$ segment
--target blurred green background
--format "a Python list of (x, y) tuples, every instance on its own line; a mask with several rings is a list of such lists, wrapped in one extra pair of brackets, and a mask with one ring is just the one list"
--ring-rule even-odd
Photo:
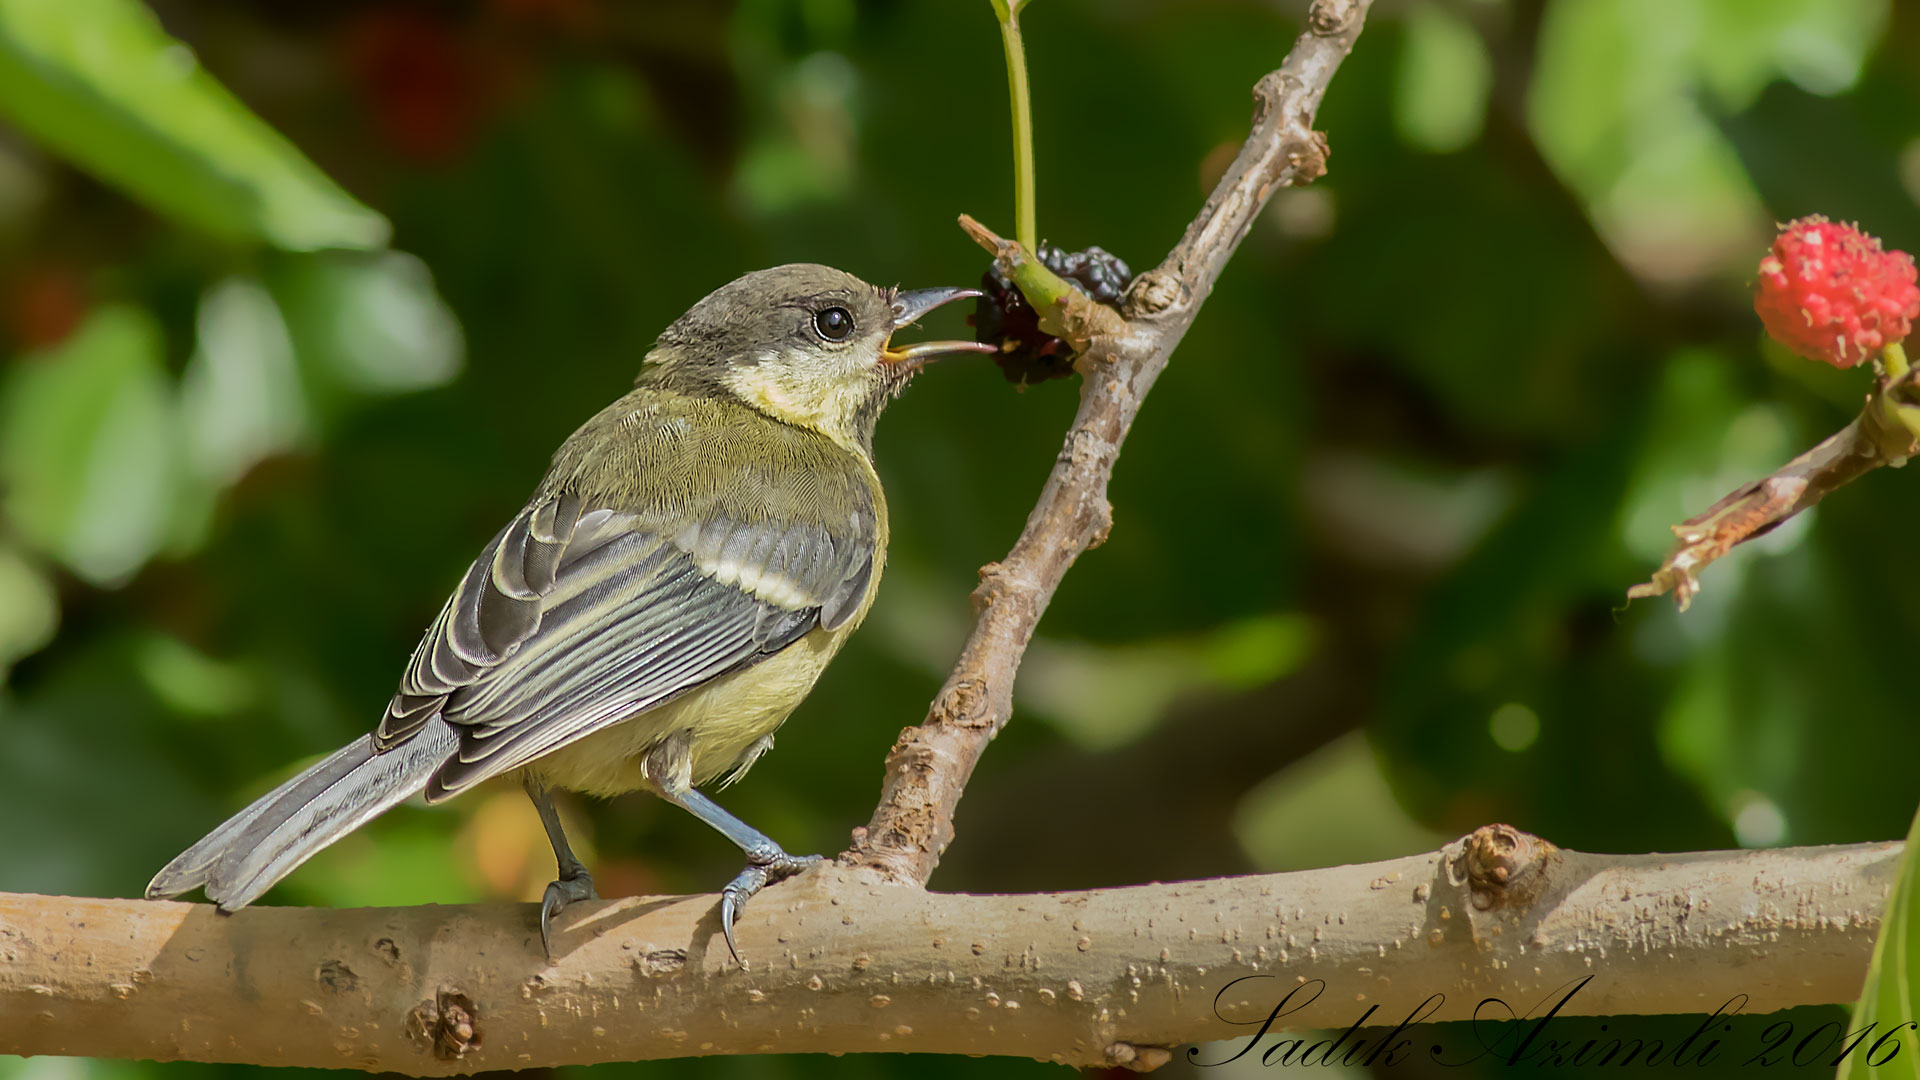
[[(1711, 569), (1692, 611), (1621, 599), (1659, 563), (1674, 524), (1845, 424), (1867, 385), (1764, 344), (1747, 289), (1775, 221), (1812, 212), (1858, 221), (1899, 249), (1920, 245), (1920, 8), (1877, 0), (1382, 0), (1319, 116), (1334, 149), (1327, 178), (1276, 198), (1236, 257), (1135, 427), (1113, 484), (1114, 534), (1069, 575), (1021, 672), (1017, 718), (981, 764), (934, 886), (954, 890), (1060, 889), (1328, 865), (1419, 851), (1494, 819), (1583, 850), (1626, 852), (1880, 840), (1902, 836), (1920, 793), (1920, 734), (1900, 690), (1920, 614), (1898, 560), (1920, 527), (1911, 478), (1883, 470)], [(162, 1), (151, 13), (128, 0), (0, 0), (0, 890), (133, 897), (159, 865), (257, 794), (372, 724), (446, 591), (575, 425), (626, 388), (654, 334), (701, 295), (749, 268), (807, 259), (909, 287), (972, 283), (986, 267), (955, 214), (1013, 228), (1004, 70), (987, 0), (508, 0), (429, 4)], [(796, 851), (837, 851), (871, 811), (887, 746), (922, 713), (964, 634), (974, 573), (1016, 537), (1076, 402), (1066, 382), (1015, 391), (989, 363), (954, 360), (923, 377), (882, 423), (877, 454), (894, 512), (894, 556), (874, 615), (728, 806)], [(1043, 237), (1152, 265), (1171, 245), (1244, 134), (1252, 84), (1284, 56), (1305, 4), (1222, 0), (1037, 0), (1028, 10)], [(535, 817), (516, 788), (496, 786), (436, 809), (402, 807), (310, 862), (268, 902), (351, 905), (537, 897), (553, 868)], [(603, 894), (711, 890), (737, 870), (738, 854), (683, 813), (640, 797), (567, 807)], [(1002, 1076), (1053, 1068), (994, 1060), (753, 1058), (561, 1070), (576, 1077)], [(252, 1069), (0, 1058), (3, 1080), (188, 1080)]]

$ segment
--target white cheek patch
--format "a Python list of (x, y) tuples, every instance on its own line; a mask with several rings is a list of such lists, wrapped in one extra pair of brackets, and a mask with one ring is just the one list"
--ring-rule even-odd
[[(872, 395), (871, 366), (860, 362), (851, 352), (842, 355), (835, 369), (823, 371), (821, 359), (782, 350), (762, 353), (757, 364), (737, 365), (723, 377), (728, 388), (745, 401), (774, 418), (821, 433), (845, 446), (853, 446), (854, 421)], [(801, 365), (813, 365), (813, 378), (802, 378)]]
[(807, 414), (813, 411), (801, 397), (797, 397), (790, 356), (782, 353), (763, 353), (754, 364), (735, 366), (726, 376), (727, 385), (745, 399), (762, 408), (783, 418)]

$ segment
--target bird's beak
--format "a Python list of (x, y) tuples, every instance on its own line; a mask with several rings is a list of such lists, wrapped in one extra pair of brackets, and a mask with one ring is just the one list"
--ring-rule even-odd
[[(983, 295), (979, 290), (964, 288), (934, 288), (899, 293), (892, 304), (894, 331), (912, 324), (928, 312), (951, 301)], [(890, 345), (881, 352), (882, 362), (892, 366), (943, 354), (959, 352), (993, 353), (997, 351), (993, 345), (972, 341), (932, 341), (903, 346)]]

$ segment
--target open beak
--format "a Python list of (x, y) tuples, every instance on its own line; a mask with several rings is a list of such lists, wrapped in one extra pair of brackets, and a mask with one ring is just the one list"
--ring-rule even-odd
[[(898, 293), (893, 305), (893, 327), (896, 331), (914, 323), (931, 310), (955, 300), (981, 296), (980, 290), (964, 288), (935, 288)], [(931, 341), (902, 346), (890, 345), (881, 352), (882, 361), (892, 366), (950, 353), (963, 352), (993, 353), (997, 351), (993, 345), (972, 341)]]

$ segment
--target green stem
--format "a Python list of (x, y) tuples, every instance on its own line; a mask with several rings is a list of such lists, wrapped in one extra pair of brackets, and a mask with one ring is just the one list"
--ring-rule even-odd
[(1057, 308), (1075, 292), (1074, 286), (1058, 276), (1029, 249), (1016, 242), (1003, 239), (966, 213), (959, 217), (961, 229), (995, 257), (1001, 271), (1016, 287), (1040, 315), (1041, 329), (1061, 337), (1063, 332), (1049, 321), (1057, 318)]
[(1016, 238), (1028, 251), (1036, 251), (1038, 246), (1035, 201), (1035, 176), (1029, 82), (1018, 15), (1026, 0), (991, 0), (999, 21), (1006, 57), (1012, 117), (1015, 184)]
[(1920, 407), (1910, 403), (1910, 387), (1897, 387), (1908, 375), (1912, 367), (1900, 342), (1885, 346), (1880, 360), (1885, 373), (1885, 389), (1893, 393), (1877, 391), (1883, 412), (1888, 420), (1899, 426), (1915, 442), (1920, 442)]
[(1906, 375), (1910, 366), (1901, 343), (1895, 343), (1885, 346), (1882, 356), (1883, 363), (1889, 382), (1897, 381)]

